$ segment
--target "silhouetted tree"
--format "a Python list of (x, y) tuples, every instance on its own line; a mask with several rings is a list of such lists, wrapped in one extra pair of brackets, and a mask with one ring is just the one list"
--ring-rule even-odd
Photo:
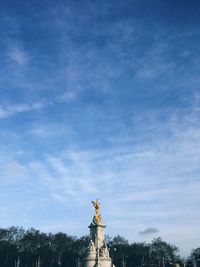
[(176, 261), (177, 257), (178, 248), (175, 246), (167, 243), (160, 238), (157, 238), (152, 241), (150, 248), (150, 264), (151, 266), (162, 267), (169, 267), (174, 265)]
[(193, 249), (189, 258), (190, 258), (190, 260), (193, 264), (194, 267), (200, 267), (200, 246), (199, 248)]
[[(55, 234), (51, 233), (43, 233), (38, 230), (31, 228), (26, 231), (21, 227), (12, 227), (5, 229), (0, 229), (0, 267), (12, 267), (16, 266), (17, 260), (20, 259), (20, 267), (36, 267), (36, 262), (41, 261), (41, 267), (76, 267), (79, 260), (84, 257), (90, 238), (89, 236), (85, 236), (78, 238), (60, 232)], [(177, 262), (183, 265), (183, 260), (177, 255), (178, 249), (176, 246), (167, 243), (160, 238), (154, 239), (151, 244), (141, 243), (134, 243), (130, 244), (125, 238), (118, 235), (113, 238), (106, 236), (106, 240), (110, 251), (110, 254), (116, 267), (172, 267)], [(200, 248), (193, 250), (188, 261), (188, 267), (200, 267)]]

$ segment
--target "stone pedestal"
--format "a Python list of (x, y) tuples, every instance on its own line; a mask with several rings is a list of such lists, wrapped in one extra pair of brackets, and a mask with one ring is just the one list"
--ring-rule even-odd
[(92, 222), (89, 226), (91, 239), (87, 250), (87, 254), (85, 258), (83, 260), (83, 267), (114, 267), (114, 266), (111, 259), (109, 255), (109, 251), (105, 243), (104, 236), (104, 230), (106, 226), (101, 223), (103, 222), (96, 222), (94, 217)]
[(91, 223), (89, 227), (90, 228), (90, 232), (91, 240), (94, 242), (95, 246), (97, 249), (103, 247), (104, 243), (104, 230), (106, 226), (102, 224), (99, 224)]

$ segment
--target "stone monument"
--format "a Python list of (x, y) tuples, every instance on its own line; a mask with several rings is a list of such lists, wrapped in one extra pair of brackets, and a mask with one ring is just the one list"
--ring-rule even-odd
[(109, 255), (109, 251), (106, 245), (104, 238), (104, 230), (106, 226), (103, 224), (101, 215), (99, 211), (100, 207), (100, 202), (99, 204), (98, 198), (96, 201), (92, 201), (92, 203), (95, 209), (95, 214), (91, 223), (89, 226), (90, 230), (90, 235), (91, 239), (88, 246), (87, 251), (86, 257), (83, 260), (83, 267), (115, 267)]

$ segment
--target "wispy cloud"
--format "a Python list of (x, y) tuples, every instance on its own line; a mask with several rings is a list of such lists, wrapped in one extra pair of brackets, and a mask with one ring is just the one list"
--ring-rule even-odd
[(20, 104), (16, 104), (10, 105), (0, 106), (0, 118), (5, 118), (14, 115), (18, 113), (21, 113), (27, 111), (39, 110), (46, 106), (47, 105), (43, 102), (34, 102), (36, 103), (26, 104), (27, 103)]
[(27, 53), (26, 53), (22, 50), (18, 48), (15, 48), (10, 51), (9, 52), (7, 55), (9, 59), (21, 66), (25, 65), (28, 61), (28, 57)]
[(0, 118), (5, 118), (16, 115), (16, 114), (29, 111), (35, 111), (50, 107), (53, 105), (61, 103), (66, 103), (75, 99), (78, 93), (77, 91), (68, 91), (66, 92), (56, 96), (53, 100), (41, 100), (37, 102), (29, 103), (17, 103), (4, 105), (0, 105)]
[(9, 186), (13, 184), (24, 182), (25, 182), (28, 172), (28, 171), (27, 167), (20, 163), (16, 161), (11, 160), (13, 161), (9, 161), (1, 165), (0, 170), (0, 181), (2, 186), (4, 185)]
[(78, 95), (78, 91), (77, 89), (75, 90), (69, 90), (65, 92), (64, 92), (56, 97), (55, 102), (67, 102), (73, 100), (75, 97), (76, 99), (77, 93)]
[[(46, 138), (47, 142), (50, 138), (55, 139), (66, 137), (68, 137), (73, 134), (71, 129), (67, 126), (62, 124), (56, 123), (46, 123), (38, 124), (40, 123), (36, 123), (32, 125), (26, 134), (28, 136), (32, 136), (45, 140)], [(59, 127), (59, 132), (58, 130)]]

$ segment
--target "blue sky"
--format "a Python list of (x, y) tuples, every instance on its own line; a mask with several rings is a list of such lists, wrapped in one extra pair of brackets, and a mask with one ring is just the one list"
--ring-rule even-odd
[(8, 1), (0, 2), (0, 175), (0, 227), (18, 225), (27, 228), (32, 226), (47, 232), (63, 231), (76, 236), (88, 234), (88, 227), (93, 215), (92, 201), (98, 196), (102, 204), (102, 215), (110, 237), (119, 234), (131, 241), (149, 241), (158, 236), (180, 247), (182, 255), (188, 255), (192, 249), (200, 246), (200, 197), (199, 193), (200, 183), (200, 60), (200, 22), (199, 18), (200, 4), (196, 1), (153, 1), (134, 0), (130, 1), (37, 1)]

